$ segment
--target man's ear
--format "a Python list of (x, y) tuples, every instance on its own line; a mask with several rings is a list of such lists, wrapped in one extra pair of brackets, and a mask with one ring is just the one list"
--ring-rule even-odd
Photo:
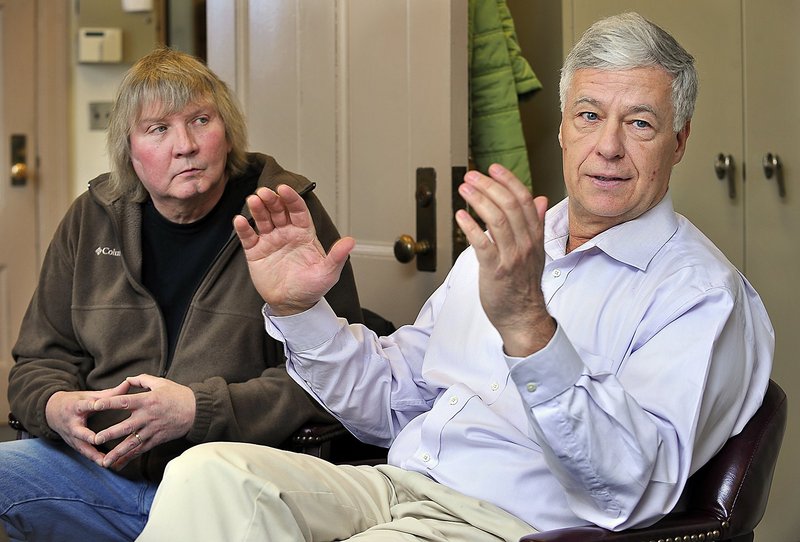
[(558, 137), (559, 144), (562, 149), (563, 149), (562, 132), (562, 126), (563, 122), (559, 124)]
[(678, 164), (681, 160), (685, 152), (686, 148), (687, 140), (690, 133), (691, 121), (687, 121), (683, 128), (678, 132), (675, 136), (677, 140), (677, 145), (674, 154), (673, 165)]

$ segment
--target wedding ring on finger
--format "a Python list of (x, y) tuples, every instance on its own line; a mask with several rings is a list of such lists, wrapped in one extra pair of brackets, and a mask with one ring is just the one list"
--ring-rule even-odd
[(135, 432), (131, 435), (137, 439), (139, 445), (143, 444), (143, 440), (142, 439), (139, 435), (138, 432)]

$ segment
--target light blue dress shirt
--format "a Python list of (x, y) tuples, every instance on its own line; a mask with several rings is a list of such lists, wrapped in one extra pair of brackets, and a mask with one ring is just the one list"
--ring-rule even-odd
[(441, 286), (424, 305), (414, 325), (403, 327), (389, 337), (378, 338), (364, 327), (339, 320), (324, 301), (300, 315), (277, 318), (265, 311), (267, 333), (285, 344), (290, 374), (362, 440), (390, 447), (388, 463), (422, 473), (465, 494), (489, 501), (541, 530), (591, 523), (615, 530), (653, 523), (676, 505), (687, 478), (715, 454), (730, 436), (740, 431), (762, 401), (771, 370), (774, 336), (765, 308), (753, 288), (700, 231), (674, 211), (668, 194), (658, 205), (635, 220), (613, 227), (566, 255), (567, 200), (548, 210), (545, 223), (546, 264), (541, 282), (549, 313), (558, 321), (556, 334), (545, 348), (524, 359), (505, 356), (500, 336), (483, 313), (478, 294), (478, 264), (472, 248), (463, 253)]

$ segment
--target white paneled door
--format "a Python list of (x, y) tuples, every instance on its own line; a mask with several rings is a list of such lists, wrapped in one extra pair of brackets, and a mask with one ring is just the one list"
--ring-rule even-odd
[[(209, 8), (209, 65), (234, 85), (247, 113), (252, 149), (274, 155), (279, 163), (318, 182), (317, 192), (343, 235), (353, 235), (358, 242), (352, 260), (363, 305), (399, 324), (410, 323), (428, 296), (440, 284), (452, 263), (453, 169), (467, 166), (467, 3), (460, 0), (341, 0), (322, 2), (312, 0), (248, 1), (210, 0)], [(421, 256), (402, 264), (394, 256), (394, 243), (403, 233), (436, 247), (436, 256), (422, 257), (436, 271), (421, 271), (416, 268)], [(417, 235), (417, 211), (427, 214), (429, 234)], [(420, 176), (431, 193), (417, 189)]]
[(37, 172), (35, 148), (35, 3), (28, 0), (1, 0), (0, 5), (0, 57), (2, 64), (0, 71), (0, 162), (2, 169), (0, 175), (0, 417), (0, 423), (4, 423), (8, 412), (7, 395), (7, 375), (12, 363), (11, 350), (23, 315), (32, 294), (37, 279), (37, 227), (36, 182)]

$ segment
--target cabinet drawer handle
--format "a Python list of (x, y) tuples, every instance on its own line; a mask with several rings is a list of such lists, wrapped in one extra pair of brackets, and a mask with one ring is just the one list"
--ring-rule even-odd
[(786, 196), (786, 192), (783, 174), (782, 164), (778, 155), (776, 154), (768, 153), (763, 156), (762, 165), (766, 179), (771, 179), (774, 175), (778, 188), (779, 195), (782, 199)]
[(734, 170), (733, 157), (729, 154), (719, 153), (714, 163), (714, 168), (717, 178), (721, 180), (727, 179), (728, 187), (728, 194), (730, 199), (735, 199), (736, 192), (735, 185)]

